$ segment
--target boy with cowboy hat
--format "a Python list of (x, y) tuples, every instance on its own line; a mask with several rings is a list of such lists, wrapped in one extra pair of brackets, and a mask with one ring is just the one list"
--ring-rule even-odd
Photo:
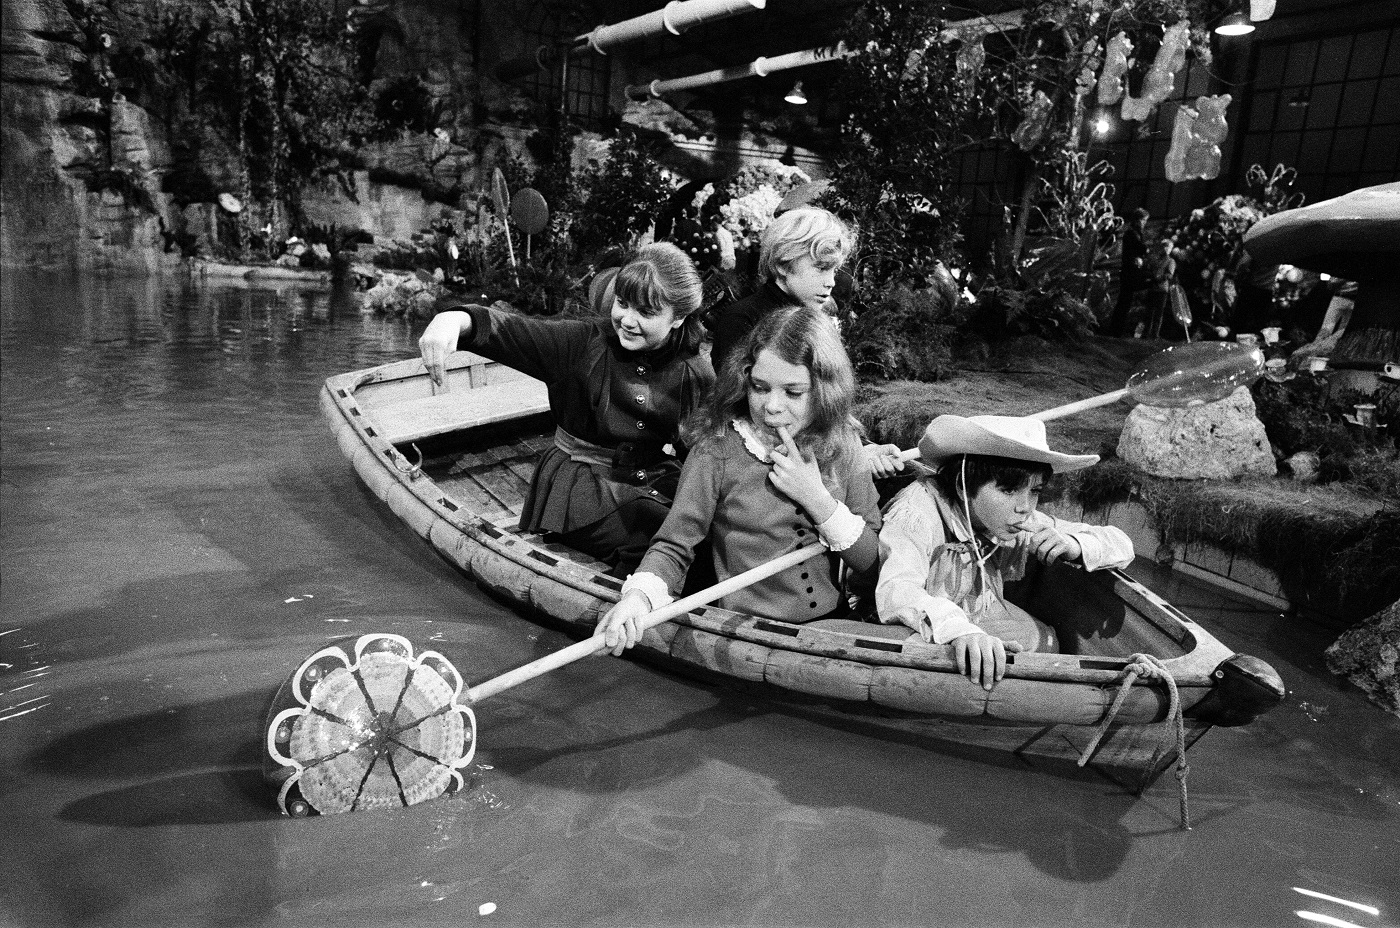
[(1134, 556), (1131, 540), (1120, 529), (1059, 520), (1037, 510), (1040, 489), (1048, 476), (1094, 465), (1099, 456), (1065, 454), (1049, 449), (1043, 421), (1027, 417), (942, 415), (929, 425), (919, 443), (922, 461), (937, 471), (907, 486), (889, 503), (879, 538), (881, 566), (876, 591), (877, 612), (882, 623), (907, 625), (928, 642), (953, 645), (959, 671), (988, 690), (1004, 676), (1007, 652), (1058, 650), (1053, 629), (1003, 597), (1003, 581), (1020, 579), (1030, 555), (1046, 563), (1062, 560), (1081, 564), (1087, 570), (1126, 566)]

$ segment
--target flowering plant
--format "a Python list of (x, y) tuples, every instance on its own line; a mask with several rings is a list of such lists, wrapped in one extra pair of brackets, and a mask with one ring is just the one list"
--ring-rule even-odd
[(1292, 183), (1294, 173), (1280, 164), (1269, 178), (1257, 164), (1246, 175), (1253, 186), (1260, 188), (1258, 197), (1240, 194), (1222, 196), (1211, 203), (1169, 223), (1166, 232), (1178, 264), (1178, 277), (1183, 285), (1204, 304), (1209, 304), (1211, 285), (1217, 271), (1234, 272), (1243, 253), (1242, 244), (1245, 234), (1256, 222), (1270, 214), (1297, 205), (1302, 196), (1287, 194), (1286, 187)]
[(784, 196), (792, 189), (811, 180), (810, 176), (795, 166), (789, 166), (773, 161), (746, 167), (727, 182), (724, 187), (731, 200), (719, 208), (723, 226), (733, 235), (737, 248), (757, 248), (761, 234), (774, 217), (774, 212)]

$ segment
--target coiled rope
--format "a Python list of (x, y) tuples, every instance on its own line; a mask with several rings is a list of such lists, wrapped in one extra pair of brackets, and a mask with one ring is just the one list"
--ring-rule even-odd
[(1177, 753), (1176, 776), (1178, 783), (1181, 829), (1191, 830), (1186, 781), (1189, 770), (1186, 751), (1184, 717), (1176, 682), (1170, 671), (1161, 660), (1150, 654), (1136, 653), (1129, 658), (1122, 681), (1112, 704), (1101, 724), (1078, 761), (1080, 768), (1087, 763), (1121, 707), (1131, 686), (1140, 678), (1148, 680), (1162, 679), (1169, 692), (1168, 720), (1174, 724)]

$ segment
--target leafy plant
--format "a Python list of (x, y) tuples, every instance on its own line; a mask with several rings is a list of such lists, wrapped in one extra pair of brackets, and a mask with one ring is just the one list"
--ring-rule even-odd
[(1030, 247), (1022, 258), (1014, 259), (1005, 234), (995, 249), (996, 260), (992, 277), (976, 294), (977, 307), (971, 321), (972, 327), (987, 337), (995, 339), (1029, 334), (1052, 340), (1076, 339), (1087, 336), (1096, 320), (1087, 298), (1094, 277), (1079, 270), (1081, 244), (1069, 239), (1047, 238)]
[[(1324, 380), (1301, 376), (1278, 384), (1264, 379), (1252, 388), (1257, 412), (1276, 454), (1285, 459), (1301, 451), (1319, 455), (1319, 483), (1346, 482), (1366, 488), (1400, 505), (1400, 456), (1393, 436), (1400, 427), (1400, 395), (1395, 390), (1369, 397), (1355, 390), (1342, 390), (1333, 395)], [(1363, 401), (1376, 403), (1377, 429), (1364, 429), (1349, 423), (1345, 417), (1356, 404)]]
[(596, 257), (611, 248), (625, 247), (643, 233), (653, 223), (675, 188), (655, 156), (655, 148), (634, 131), (625, 130), (610, 142), (606, 159), (590, 166), (583, 174), (578, 185), (581, 207), (571, 227), (575, 254), (585, 260)]
[(858, 372), (890, 380), (898, 379), (936, 381), (946, 376), (952, 368), (952, 347), (960, 317), (956, 288), (912, 288), (906, 284), (896, 283), (867, 303), (868, 308), (856, 315), (845, 327), (843, 335), (848, 352)]

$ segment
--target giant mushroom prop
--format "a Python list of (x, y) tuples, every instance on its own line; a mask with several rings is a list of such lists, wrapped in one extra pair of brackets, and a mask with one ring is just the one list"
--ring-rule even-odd
[(1331, 355), (1331, 366), (1378, 372), (1386, 362), (1400, 361), (1400, 270), (1395, 266), (1400, 257), (1400, 182), (1362, 188), (1335, 198), (1264, 217), (1247, 232), (1243, 245), (1259, 264), (1291, 264), (1356, 282), (1357, 292), (1352, 317)]

